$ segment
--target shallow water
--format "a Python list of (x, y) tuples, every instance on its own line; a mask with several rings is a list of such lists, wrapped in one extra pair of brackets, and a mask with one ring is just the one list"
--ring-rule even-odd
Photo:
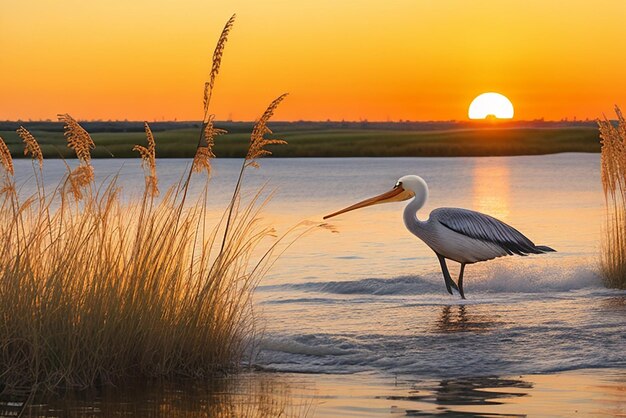
[[(434, 253), (403, 228), (401, 203), (382, 205), (345, 214), (331, 221), (340, 233), (318, 231), (300, 240), (277, 264), (256, 292), (257, 307), (266, 330), (256, 365), (274, 371), (374, 376), (378, 379), (415, 379), (435, 381), (544, 373), (593, 368), (626, 369), (626, 292), (604, 289), (597, 271), (604, 213), (598, 154), (563, 154), (550, 156), (471, 158), (319, 159), (264, 159), (261, 170), (249, 170), (245, 190), (250, 194), (266, 183), (276, 193), (265, 211), (267, 219), (283, 230), (302, 219), (320, 220), (321, 216), (389, 189), (404, 174), (419, 174), (430, 184), (430, 200), (418, 216), (425, 219), (431, 209), (442, 206), (464, 207), (488, 213), (516, 227), (536, 243), (557, 248), (557, 253), (538, 256), (504, 258), (467, 267), (465, 277), (466, 302), (447, 294)], [(139, 164), (134, 160), (94, 160), (100, 179), (118, 173), (127, 195), (138, 194), (143, 186)], [(225, 208), (241, 161), (218, 159), (211, 187), (211, 211)], [(187, 163), (181, 160), (157, 161), (162, 189), (180, 178)], [(45, 181), (54, 186), (64, 170), (62, 163), (47, 161)], [(16, 173), (24, 173), (31, 163), (17, 160)], [(195, 181), (193, 190), (198, 191), (202, 182)]]
[(275, 374), (261, 373), (239, 375), (235, 378), (217, 380), (205, 385), (189, 382), (149, 383), (139, 382), (129, 388), (109, 388), (69, 394), (59, 399), (36, 399), (26, 410), (26, 416), (49, 417), (79, 416), (98, 417), (136, 416), (143, 417), (301, 417), (308, 416), (329, 417), (424, 416), (474, 417), (513, 417), (536, 416), (547, 417), (582, 416), (623, 417), (626, 412), (626, 371), (617, 369), (588, 369), (544, 375), (517, 375), (509, 377), (485, 376), (435, 380), (416, 377), (393, 377), (370, 373), (346, 375)]

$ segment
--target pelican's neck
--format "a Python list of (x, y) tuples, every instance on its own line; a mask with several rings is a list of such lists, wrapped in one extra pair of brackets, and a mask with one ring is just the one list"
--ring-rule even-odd
[(411, 231), (415, 233), (417, 227), (418, 229), (421, 223), (417, 216), (417, 212), (424, 206), (428, 196), (428, 189), (424, 188), (423, 190), (416, 191), (416, 195), (407, 205), (404, 210), (403, 215), (404, 222), (406, 227)]

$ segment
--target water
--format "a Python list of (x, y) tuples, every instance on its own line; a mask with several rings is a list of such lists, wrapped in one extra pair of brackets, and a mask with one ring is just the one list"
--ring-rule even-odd
[(29, 417), (60, 417), (71, 416), (104, 417), (136, 416), (141, 417), (297, 417), (308, 416), (329, 417), (431, 416), (472, 417), (519, 417), (523, 416), (560, 417), (566, 416), (623, 417), (626, 412), (626, 402), (623, 395), (626, 388), (626, 370), (588, 369), (584, 371), (568, 372), (551, 375), (524, 375), (505, 378), (490, 376), (435, 380), (413, 379), (391, 379), (371, 374), (357, 374), (348, 376), (292, 374), (245, 374), (233, 379), (218, 380), (204, 385), (186, 382), (150, 383), (139, 382), (130, 388), (108, 388), (71, 394), (63, 398), (34, 403), (26, 412)]
[[(353, 376), (376, 376), (380, 379), (423, 379), (441, 382), (457, 379), (559, 372), (564, 370), (626, 368), (626, 292), (605, 289), (598, 274), (600, 239), (604, 216), (598, 154), (564, 154), (547, 156), (479, 158), (265, 159), (260, 170), (249, 170), (244, 191), (249, 195), (264, 185), (275, 194), (264, 215), (281, 232), (302, 219), (320, 220), (323, 215), (390, 189), (401, 175), (420, 174), (430, 186), (430, 199), (418, 216), (426, 218), (430, 210), (442, 206), (462, 207), (486, 212), (516, 227), (536, 243), (557, 248), (557, 253), (538, 256), (510, 257), (468, 266), (465, 275), (466, 301), (447, 294), (434, 253), (404, 228), (401, 217), (403, 203), (382, 205), (345, 214), (331, 221), (340, 233), (318, 231), (301, 239), (278, 263), (256, 291), (257, 312), (266, 331), (255, 364), (270, 371)], [(99, 179), (119, 172), (127, 196), (139, 194), (143, 185), (138, 160), (99, 160), (93, 162)], [(226, 206), (239, 168), (239, 160), (217, 160), (211, 187), (211, 213), (217, 213)], [(187, 163), (178, 159), (158, 161), (162, 190), (181, 177)], [(45, 182), (56, 185), (63, 170), (62, 163), (46, 161)], [(16, 173), (24, 173), (30, 162), (17, 160)], [(195, 181), (193, 191), (200, 190), (200, 182)]]

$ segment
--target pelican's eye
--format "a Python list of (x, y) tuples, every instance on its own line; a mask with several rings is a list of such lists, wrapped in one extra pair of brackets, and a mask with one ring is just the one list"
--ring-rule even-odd
[(402, 184), (402, 182), (398, 181), (395, 185), (394, 187), (397, 188), (401, 186)]

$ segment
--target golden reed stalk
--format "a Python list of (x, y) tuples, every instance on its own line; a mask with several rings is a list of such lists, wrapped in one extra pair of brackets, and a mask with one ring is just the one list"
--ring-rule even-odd
[(267, 124), (280, 104), (286, 97), (289, 94), (285, 93), (272, 101), (263, 114), (256, 123), (252, 131), (249, 149), (246, 157), (247, 165), (258, 168), (258, 164), (255, 159), (271, 155), (271, 152), (264, 148), (268, 145), (283, 145), (288, 143), (286, 141), (278, 139), (267, 139), (263, 136), (274, 133), (268, 128)]
[(212, 65), (208, 80), (204, 86), (204, 97), (203, 102), (204, 108), (203, 121), (203, 125), (198, 142), (194, 159), (186, 180), (183, 186), (183, 193), (182, 202), (185, 202), (192, 174), (196, 172), (206, 171), (210, 176), (211, 168), (210, 160), (214, 157), (212, 149), (214, 137), (227, 132), (224, 130), (216, 130), (213, 126), (213, 117), (209, 112), (209, 107), (212, 96), (216, 78), (219, 72), (223, 55), (228, 37), (235, 21), (236, 16), (234, 13), (226, 23), (217, 42), (212, 58)]
[(8, 148), (1, 136), (0, 138), (0, 161), (6, 173), (13, 175), (14, 173), (14, 168), (13, 164), (12, 157)]
[(91, 163), (91, 150), (96, 147), (90, 135), (77, 121), (68, 114), (58, 114), (59, 121), (64, 123), (64, 135), (66, 138), (68, 147), (74, 150), (79, 161), (79, 166), (70, 172), (68, 177), (70, 186), (70, 190), (76, 200), (81, 200), (83, 197), (82, 189), (86, 188), (94, 179), (94, 172)]
[(43, 167), (43, 155), (40, 147), (34, 136), (25, 128), (21, 125), (16, 131), (25, 144), (24, 155), (27, 156), (30, 154), (32, 159), (38, 162), (40, 169)]
[(68, 114), (58, 114), (58, 120), (64, 123), (64, 135), (67, 141), (67, 146), (75, 151), (77, 157), (81, 163), (89, 163), (91, 159), (90, 151), (96, 147), (88, 132), (73, 118)]
[(236, 16), (234, 13), (227, 22), (224, 27), (218, 40), (212, 59), (212, 66), (208, 81), (205, 83), (204, 94), (204, 122), (207, 122), (209, 106), (216, 78), (219, 72), (224, 51), (228, 36), (234, 24)]
[(598, 121), (602, 146), (601, 151), (601, 174), (607, 209), (606, 222), (602, 245), (602, 255), (601, 262), (603, 278), (608, 287), (626, 288), (626, 120), (618, 107), (616, 107), (617, 121), (616, 125), (606, 118)]
[(200, 143), (195, 154), (192, 165), (192, 171), (197, 172), (207, 171), (206, 172), (209, 177), (211, 173), (211, 165), (210, 160), (216, 156), (213, 152), (214, 141), (216, 136), (226, 134), (227, 131), (214, 127), (213, 122), (214, 117), (212, 114), (208, 119), (204, 126)]
[(147, 139), (148, 148), (138, 145), (133, 146), (133, 151), (139, 152), (142, 162), (142, 166), (147, 173), (145, 177), (146, 185), (146, 192), (151, 196), (155, 197), (159, 195), (158, 183), (158, 179), (156, 171), (156, 143), (152, 131), (147, 122), (144, 122), (144, 127)]
[(287, 144), (287, 141), (276, 139), (265, 139), (264, 135), (273, 132), (266, 126), (277, 108), (287, 95), (286, 93), (280, 96), (270, 103), (266, 110), (255, 124), (252, 132), (248, 151), (242, 164), (238, 178), (229, 207), (227, 220), (225, 225), (222, 243), (220, 249), (220, 255), (224, 250), (230, 229), (233, 211), (240, 193), (240, 189), (246, 167), (251, 166), (256, 168), (260, 167), (256, 159), (272, 154), (271, 152), (265, 149), (265, 146), (273, 144)]

